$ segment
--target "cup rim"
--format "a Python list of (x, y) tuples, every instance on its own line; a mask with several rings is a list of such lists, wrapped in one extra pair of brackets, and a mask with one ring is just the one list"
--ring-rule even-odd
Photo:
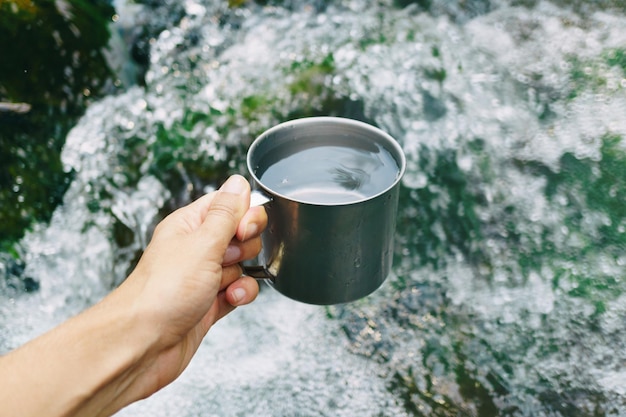
[[(353, 119), (343, 117), (329, 116), (315, 116), (293, 119), (280, 123), (268, 129), (256, 137), (248, 149), (246, 158), (248, 171), (258, 185), (267, 193), (271, 196), (279, 197), (283, 199), (301, 204), (313, 206), (346, 206), (358, 204), (375, 199), (391, 190), (401, 181), (406, 169), (406, 158), (401, 146), (392, 136), (379, 128), (370, 124)], [(398, 164), (398, 172), (394, 181), (384, 189), (373, 195), (351, 201), (335, 203), (313, 202), (284, 195), (276, 191), (264, 184), (256, 174), (252, 166), (252, 157), (256, 148), (268, 137), (281, 130), (319, 122), (353, 127), (374, 133), (383, 139), (389, 147), (387, 151), (394, 154), (392, 156)], [(389, 148), (393, 148), (394, 153)]]

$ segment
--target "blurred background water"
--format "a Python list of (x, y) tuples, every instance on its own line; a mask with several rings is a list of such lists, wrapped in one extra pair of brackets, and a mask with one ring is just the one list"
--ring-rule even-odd
[(626, 416), (626, 111), (626, 3), (622, 0), (463, 0), (212, 1), (206, 0), (69, 1), (0, 0), (0, 353), (16, 347), (100, 299), (124, 279), (148, 241), (154, 224), (165, 214), (220, 184), (230, 173), (245, 173), (245, 150), (257, 134), (282, 121), (302, 116), (329, 115), (355, 118), (375, 125), (395, 136), (407, 154), (408, 169), (403, 179), (393, 274), (379, 291), (359, 302), (326, 308), (295, 303), (264, 287), (257, 302), (230, 315), (212, 330), (188, 369), (177, 382), (148, 399), (119, 412), (125, 416)]

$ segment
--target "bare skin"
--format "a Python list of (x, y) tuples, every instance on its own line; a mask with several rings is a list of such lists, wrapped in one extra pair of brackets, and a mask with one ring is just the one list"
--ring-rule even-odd
[(260, 207), (249, 208), (250, 188), (244, 178), (234, 175), (220, 189), (172, 213), (157, 226), (151, 241), (136, 268), (122, 285), (94, 306), (47, 333), (0, 358), (0, 416), (109, 416), (131, 403), (149, 396), (177, 378), (186, 367), (212, 325), (237, 307), (252, 302), (258, 294), (258, 285), (254, 279), (243, 276), (238, 262), (256, 256), (261, 246), (259, 234), (266, 227), (267, 219), (264, 209)]

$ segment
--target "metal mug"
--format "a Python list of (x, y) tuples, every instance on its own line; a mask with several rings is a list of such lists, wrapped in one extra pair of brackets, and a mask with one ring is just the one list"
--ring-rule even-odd
[[(268, 279), (271, 286), (289, 298), (309, 304), (328, 305), (350, 302), (365, 297), (380, 287), (391, 271), (400, 181), (405, 169), (405, 157), (399, 144), (390, 135), (371, 125), (354, 120), (336, 117), (311, 117), (288, 121), (273, 127), (261, 134), (250, 146), (247, 156), (248, 169), (253, 179), (253, 200), (261, 198), (268, 215), (268, 226), (261, 236), (263, 248), (257, 260), (261, 265), (244, 266), (245, 273), (256, 278)], [(359, 154), (350, 160), (361, 165), (349, 168), (356, 174), (367, 177), (376, 161), (359, 160), (365, 152), (374, 152), (374, 158), (382, 157), (375, 152), (383, 152), (393, 161), (393, 166), (382, 167), (394, 171), (386, 183), (378, 184), (379, 190), (369, 194), (359, 194), (344, 166), (332, 169), (347, 192), (341, 201), (301, 197), (297, 194), (286, 193), (262, 178), (264, 174), (276, 162), (287, 156), (311, 149), (319, 150), (321, 145), (344, 147), (347, 151), (354, 150)], [(330, 163), (326, 160), (306, 159), (308, 166)], [(294, 172), (285, 172), (285, 178), (296, 176)], [(305, 166), (299, 166), (297, 171), (308, 171)]]

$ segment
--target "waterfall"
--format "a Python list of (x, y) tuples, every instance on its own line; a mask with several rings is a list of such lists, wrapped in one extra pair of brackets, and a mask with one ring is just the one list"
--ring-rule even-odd
[(0, 352), (11, 349), (97, 301), (123, 280), (163, 214), (215, 187), (228, 173), (245, 173), (245, 151), (256, 135), (281, 121), (302, 116), (323, 114), (358, 118), (376, 125), (398, 139), (408, 157), (402, 188), (393, 274), (379, 291), (359, 302), (327, 308), (298, 304), (264, 286), (257, 301), (232, 313), (211, 330), (185, 374), (166, 389), (121, 411), (119, 416), (332, 416), (567, 416), (626, 415), (626, 322), (626, 216), (624, 212), (626, 190), (626, 16), (619, 0), (591, 6), (575, 1), (537, 1), (401, 2), (361, 0), (301, 3), (296, 1), (265, 4), (187, 0), (143, 7), (142, 22), (161, 28), (152, 40), (144, 86), (136, 86), (93, 103), (67, 137), (61, 158), (66, 170), (76, 174), (49, 224), (35, 226), (20, 243), (25, 275), (40, 284), (37, 291), (18, 294), (0, 286)]

